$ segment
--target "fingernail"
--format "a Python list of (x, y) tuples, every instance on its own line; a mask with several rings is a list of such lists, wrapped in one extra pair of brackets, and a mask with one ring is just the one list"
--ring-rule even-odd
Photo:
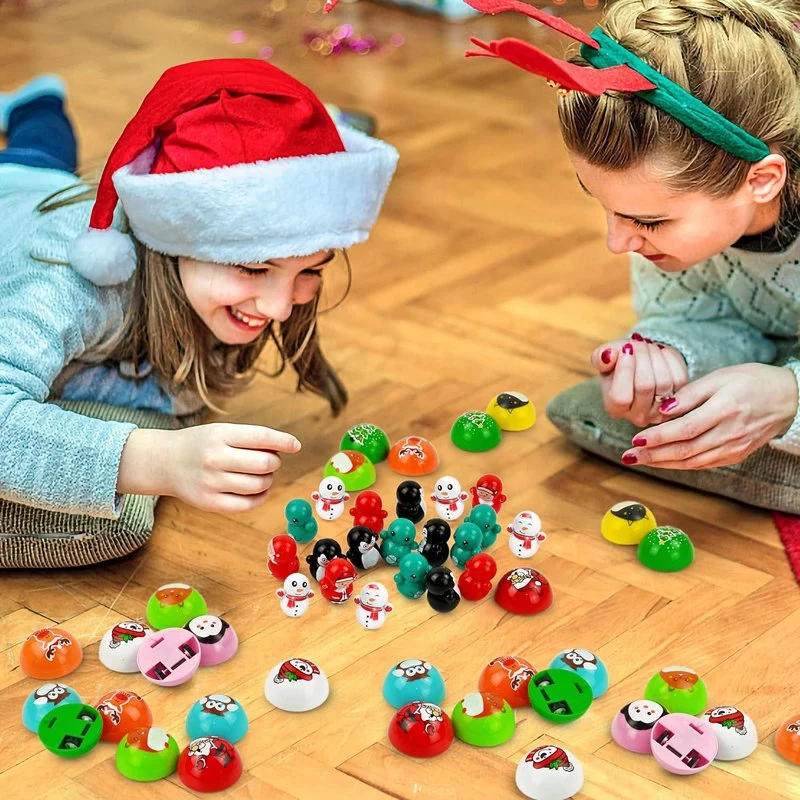
[(657, 344), (658, 349), (662, 350), (665, 349), (665, 346), (661, 344)]
[(294, 443), (294, 448), (295, 452), (299, 451), (302, 447), (301, 442), (295, 438)]
[(636, 341), (644, 341), (643, 337), (638, 332), (634, 332), (631, 336), (632, 339)]
[(652, 344), (653, 343), (652, 339), (648, 338), (645, 338), (644, 342)]
[(609, 348), (602, 351), (601, 356), (601, 361), (605, 364), (609, 364), (611, 360), (612, 350)]
[(633, 354), (633, 346), (629, 343), (625, 343), (622, 348), (622, 351), (624, 354), (631, 355)]
[(672, 410), (677, 406), (678, 402), (676, 398), (672, 397), (663, 400), (659, 407), (659, 412), (666, 413)]
[(627, 464), (625, 465), (630, 465), (638, 463), (638, 459), (636, 455), (632, 453), (627, 453), (622, 456), (622, 463)]
[(647, 441), (645, 437), (641, 436), (637, 436), (632, 440), (632, 444), (637, 447), (643, 447), (647, 445)]

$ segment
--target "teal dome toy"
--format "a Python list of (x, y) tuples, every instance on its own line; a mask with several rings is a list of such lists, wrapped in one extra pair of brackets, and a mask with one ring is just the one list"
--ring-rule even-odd
[(418, 548), (418, 544), (415, 539), (416, 533), (416, 528), (410, 520), (403, 518), (395, 519), (389, 526), (387, 530), (382, 531), (380, 535), (381, 539), (380, 550), (381, 556), (387, 564), (394, 566), (399, 565), (402, 558)]
[(192, 740), (210, 736), (218, 736), (231, 743), (235, 743), (241, 740), (247, 732), (249, 725), (246, 713), (239, 702), (226, 694), (210, 694), (201, 698), (190, 708), (186, 721), (186, 727), (187, 733)]
[(497, 523), (497, 515), (495, 511), (491, 506), (482, 504), (472, 508), (469, 514), (464, 520), (464, 522), (475, 524), (480, 530), (482, 535), (482, 549), (485, 550), (494, 545), (497, 538), (502, 529), (501, 525)]
[(422, 596), (426, 590), (426, 577), (433, 567), (424, 556), (417, 552), (412, 552), (402, 558), (399, 563), (399, 572), (393, 576), (399, 592), (410, 599), (416, 599)]
[(445, 697), (446, 691), (444, 679), (438, 669), (429, 662), (418, 659), (406, 659), (395, 665), (389, 672), (384, 681), (382, 690), (384, 699), (392, 706), (399, 709), (408, 704), (416, 701), (440, 705)]
[(459, 568), (464, 569), (466, 562), (473, 556), (481, 552), (482, 548), (482, 534), (480, 528), (475, 524), (468, 522), (463, 522), (456, 529), (453, 535), (453, 543), (450, 555), (453, 561)]
[(471, 411), (458, 416), (451, 429), (451, 441), (460, 449), (471, 452), (485, 452), (500, 444), (502, 437), (502, 432), (497, 422), (485, 412), (479, 411)]
[(374, 464), (378, 464), (387, 458), (391, 445), (390, 441), (386, 433), (381, 428), (369, 423), (361, 423), (350, 428), (343, 437), (340, 444), (340, 450), (351, 450), (359, 452), (366, 456)]
[(82, 700), (76, 691), (67, 685), (52, 682), (43, 684), (29, 694), (23, 706), (22, 713), (22, 722), (26, 728), (34, 733), (38, 733), (39, 724), (49, 711), (63, 704), (83, 704)]
[(347, 492), (357, 492), (367, 489), (376, 482), (376, 472), (373, 463), (362, 453), (352, 450), (343, 450), (331, 456), (324, 469), (323, 477), (336, 477), (341, 479)]
[(550, 664), (548, 669), (567, 669), (584, 678), (591, 688), (593, 698), (597, 699), (608, 690), (609, 680), (607, 668), (596, 654), (588, 650), (577, 648), (562, 651), (554, 657)]
[(318, 530), (318, 524), (314, 516), (311, 504), (299, 497), (288, 502), (284, 511), (287, 524), (287, 532), (297, 543), (308, 543), (316, 537)]

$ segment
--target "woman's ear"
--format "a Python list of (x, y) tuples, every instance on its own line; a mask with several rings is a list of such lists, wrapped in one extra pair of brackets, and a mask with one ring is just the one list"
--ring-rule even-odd
[(761, 204), (770, 202), (778, 197), (786, 182), (788, 173), (786, 161), (783, 155), (776, 153), (772, 153), (751, 166), (747, 176), (746, 185), (752, 200), (757, 203)]

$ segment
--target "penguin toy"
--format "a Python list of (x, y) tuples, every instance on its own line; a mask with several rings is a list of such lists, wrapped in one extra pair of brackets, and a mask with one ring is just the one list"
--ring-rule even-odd
[(382, 560), (377, 544), (379, 537), (373, 530), (366, 526), (357, 525), (351, 528), (347, 535), (348, 548), (346, 556), (358, 570), (367, 570), (373, 568)]
[(441, 612), (449, 612), (455, 609), (460, 602), (461, 597), (456, 587), (455, 580), (452, 573), (448, 568), (440, 566), (431, 570), (426, 580), (428, 604), (435, 610)]
[(437, 518), (431, 518), (425, 524), (422, 530), (422, 537), (418, 552), (424, 556), (433, 567), (441, 566), (448, 559), (450, 552), (449, 541), (451, 534), (450, 525), (444, 520)]
[(305, 559), (309, 567), (311, 577), (318, 582), (319, 582), (324, 575), (326, 566), (333, 558), (342, 556), (342, 548), (336, 540), (329, 538), (322, 538), (315, 543), (311, 554), (307, 555)]
[(421, 485), (415, 481), (411, 480), (407, 480), (398, 485), (396, 492), (397, 501), (396, 510), (396, 516), (399, 518), (405, 518), (416, 524), (424, 518), (426, 509), (423, 492)]

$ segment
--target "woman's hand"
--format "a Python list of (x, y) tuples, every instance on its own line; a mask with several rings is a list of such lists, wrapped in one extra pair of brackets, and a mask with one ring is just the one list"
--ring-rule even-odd
[(783, 434), (790, 426), (798, 409), (798, 391), (795, 376), (790, 369), (756, 363), (749, 363), (719, 369), (691, 383), (661, 403), (660, 412), (668, 417), (679, 417), (639, 432), (634, 439), (635, 446), (622, 456), (623, 463), (646, 465), (668, 469), (704, 469), (738, 463), (771, 440)]
[(592, 353), (591, 362), (601, 375), (601, 387), (605, 410), (612, 418), (626, 418), (640, 428), (661, 421), (666, 418), (659, 410), (659, 405), (664, 397), (670, 397), (689, 382), (686, 362), (680, 352), (671, 347), (653, 342), (634, 333), (631, 340), (616, 340), (600, 346)]

